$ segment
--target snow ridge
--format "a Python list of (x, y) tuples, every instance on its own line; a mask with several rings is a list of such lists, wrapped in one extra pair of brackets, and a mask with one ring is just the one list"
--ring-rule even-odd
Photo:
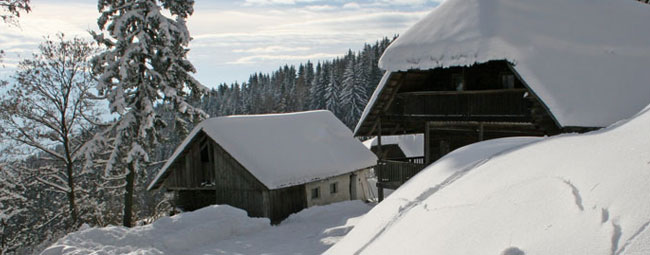
[(633, 241), (637, 239), (637, 237), (645, 231), (647, 230), (648, 226), (650, 226), (650, 221), (648, 221), (639, 228), (625, 243), (616, 253), (616, 255), (621, 254), (623, 254), (626, 249)]
[(575, 199), (575, 202), (576, 206), (581, 210), (579, 211), (584, 211), (584, 207), (582, 203), (582, 197), (580, 196), (580, 192), (576, 186), (572, 184), (569, 180), (563, 179), (561, 180), (570, 187), (572, 191), (572, 193)]

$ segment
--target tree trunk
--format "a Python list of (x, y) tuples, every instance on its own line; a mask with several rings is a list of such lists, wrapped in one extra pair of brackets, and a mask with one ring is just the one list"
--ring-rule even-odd
[(135, 178), (135, 168), (134, 166), (135, 162), (128, 163), (128, 173), (126, 177), (126, 190), (124, 200), (123, 224), (123, 226), (128, 227), (132, 227), (132, 214), (134, 190)]
[(2, 231), (0, 234), (0, 254), (4, 254), (5, 242), (5, 219), (0, 219), (0, 228)]
[[(65, 154), (66, 160), (65, 164), (67, 176), (67, 184), (69, 191), (67, 194), (69, 202), (69, 208), (71, 216), (71, 221), (70, 227), (75, 228), (79, 222), (78, 217), (78, 213), (76, 205), (75, 187), (72, 155), (71, 154), (70, 143), (67, 135), (63, 135), (63, 143)], [(62, 123), (62, 129), (64, 133), (68, 133), (67, 125), (64, 123)], [(65, 119), (65, 113), (62, 113), (62, 119), (66, 120)]]
[(76, 227), (78, 220), (78, 214), (76, 206), (75, 187), (74, 183), (73, 168), (72, 163), (68, 163), (66, 164), (68, 179), (67, 177), (69, 191), (67, 195), (68, 195), (69, 204), (69, 208), (71, 215), (71, 221), (72, 219), (71, 225), (72, 227)]

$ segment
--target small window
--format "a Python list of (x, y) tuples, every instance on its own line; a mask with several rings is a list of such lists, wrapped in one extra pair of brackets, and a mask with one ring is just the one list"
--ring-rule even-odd
[(461, 74), (452, 74), (452, 84), (456, 91), (461, 91), (465, 90), (465, 83), (464, 76)]
[(336, 182), (332, 183), (330, 185), (330, 194), (334, 194), (338, 192), (338, 183)]
[(515, 76), (512, 74), (507, 74), (507, 73), (501, 75), (502, 84), (503, 88), (507, 89), (511, 89), (515, 88)]
[(311, 199), (318, 199), (320, 196), (320, 188), (318, 187), (314, 188), (312, 188), (311, 191)]
[(209, 153), (210, 155), (209, 149), (209, 145), (205, 144), (207, 145), (202, 146), (202, 148), (200, 152), (200, 158), (201, 162), (206, 163), (210, 162), (209, 161)]

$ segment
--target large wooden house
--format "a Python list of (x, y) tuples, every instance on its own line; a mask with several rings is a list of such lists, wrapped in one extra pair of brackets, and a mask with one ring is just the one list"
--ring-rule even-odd
[[(650, 28), (647, 23), (650, 12), (650, 6), (636, 2), (620, 2), (597, 0), (581, 6), (577, 1), (553, 0), (538, 1), (526, 0), (521, 2), (505, 0), (464, 0), (445, 2), (403, 34), (387, 48), (379, 63), (386, 73), (371, 98), (355, 130), (355, 136), (378, 136), (377, 140), (380, 146), (385, 135), (424, 133), (424, 151), (425, 163), (420, 168), (438, 159), (456, 148), (482, 140), (510, 136), (540, 136), (557, 134), (563, 132), (582, 132), (604, 127), (634, 114), (650, 102)], [(610, 16), (614, 11), (625, 14)], [(385, 164), (380, 157), (380, 170)]]
[(290, 215), (307, 207), (347, 200), (366, 199), (369, 189), (366, 180), (366, 172), (377, 163), (377, 157), (352, 135), (351, 131), (329, 111), (311, 111), (297, 113), (219, 117), (205, 120), (196, 127), (171, 156), (147, 189), (151, 190), (163, 187), (168, 191), (175, 193), (175, 205), (184, 210), (192, 210), (213, 204), (226, 204), (246, 210), (251, 217), (267, 217), (276, 223)]

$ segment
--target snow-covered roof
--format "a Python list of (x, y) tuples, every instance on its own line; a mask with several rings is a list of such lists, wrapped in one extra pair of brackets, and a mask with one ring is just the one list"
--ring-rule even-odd
[(230, 154), (236, 160), (269, 189), (273, 189), (302, 184), (347, 173), (376, 165), (377, 157), (359, 141), (354, 138), (350, 130), (329, 111), (309, 111), (305, 112), (279, 114), (228, 116), (207, 119), (195, 127), (162, 168), (154, 180), (150, 185), (149, 189), (157, 188), (161, 184), (170, 166), (182, 153), (185, 148), (199, 132), (203, 132)]
[[(622, 119), (630, 117), (650, 102), (650, 73), (647, 68), (650, 64), (650, 6), (636, 1), (592, 0), (447, 0), (403, 34), (389, 46), (380, 60), (379, 65), (388, 72), (377, 89), (381, 91), (390, 73), (415, 69), (425, 70), (453, 66), (468, 66), (493, 60), (508, 60), (533, 92), (544, 102), (561, 126), (603, 127)], [(379, 93), (375, 93), (363, 115), (367, 116)]]
[[(405, 156), (410, 158), (415, 157), (424, 157), (424, 134), (415, 134), (413, 135), (405, 135), (383, 136), (381, 137), (382, 145), (397, 145), (401, 149)], [(369, 149), (373, 146), (378, 146), (377, 137), (373, 137), (363, 142), (364, 146), (365, 146)]]

